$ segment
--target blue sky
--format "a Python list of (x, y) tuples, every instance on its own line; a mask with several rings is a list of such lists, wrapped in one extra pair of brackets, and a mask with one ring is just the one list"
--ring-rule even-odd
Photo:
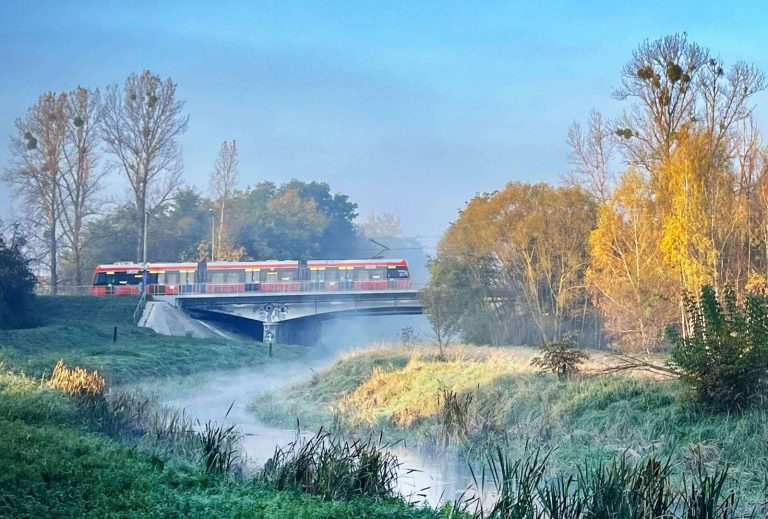
[[(0, 80), (0, 140), (7, 141), (15, 121), (44, 90), (67, 91), (78, 85), (97, 87), (122, 81), (129, 72), (148, 69), (176, 81), (191, 121), (183, 140), (186, 182), (204, 190), (220, 142), (230, 138), (239, 142), (242, 185), (264, 180), (323, 179), (359, 203), (362, 216), (370, 210), (391, 212), (400, 216), (407, 234), (423, 236), (430, 245), (475, 193), (495, 190), (512, 180), (556, 182), (567, 168), (565, 136), (571, 122), (585, 120), (592, 107), (616, 115), (622, 106), (610, 97), (623, 64), (642, 40), (682, 31), (729, 62), (742, 58), (768, 71), (768, 9), (759, 2), (524, 2), (512, 1), (454, 2), (448, 1), (396, 2), (117, 2), (5, 1), (0, 4), (0, 62), (5, 65)], [(13, 217), (10, 193), (0, 186), (0, 217)], [(115, 175), (108, 192), (117, 197), (126, 195), (125, 183)], [(756, 119), (766, 122), (768, 96), (759, 95)], [(7, 145), (0, 143), (0, 165), (8, 164)]]

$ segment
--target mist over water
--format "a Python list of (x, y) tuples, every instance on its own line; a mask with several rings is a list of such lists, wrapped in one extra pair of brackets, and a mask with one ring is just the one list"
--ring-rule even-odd
[[(327, 367), (351, 351), (374, 347), (380, 342), (399, 343), (402, 328), (412, 327), (417, 336), (424, 338), (428, 336), (428, 322), (423, 316), (380, 316), (332, 320), (324, 323), (322, 336), (317, 345), (308, 347), (307, 355), (295, 361), (276, 360), (261, 366), (235, 370), (200, 373), (182, 377), (169, 377), (141, 385), (141, 389), (157, 395), (161, 403), (183, 409), (202, 423), (210, 420), (218, 423), (237, 424), (243, 435), (243, 447), (248, 468), (255, 469), (261, 467), (274, 453), (276, 446), (284, 446), (297, 439), (297, 430), (271, 427), (259, 422), (255, 416), (246, 409), (249, 402), (256, 396), (266, 391), (278, 391), (283, 387), (307, 378)], [(399, 442), (392, 449), (402, 464), (399, 479), (400, 493), (415, 501), (425, 501), (434, 506), (441, 502), (450, 501), (465, 490), (471, 481), (466, 463), (448, 456), (434, 457)], [(314, 430), (302, 430), (302, 435), (313, 434)], [(385, 441), (395, 441), (399, 438), (385, 438)]]
[(418, 338), (424, 339), (430, 336), (430, 328), (427, 318), (422, 315), (390, 315), (388, 316), (369, 316), (333, 319), (323, 323), (321, 335), (316, 345), (310, 348), (318, 348), (318, 354), (329, 358), (329, 363), (335, 361), (341, 353), (373, 346), (377, 343), (397, 344), (401, 342), (401, 335), (403, 328), (411, 327)]

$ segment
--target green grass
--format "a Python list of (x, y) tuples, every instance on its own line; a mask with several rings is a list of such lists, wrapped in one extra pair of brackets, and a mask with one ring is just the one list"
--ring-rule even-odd
[(250, 403), (249, 408), (258, 415), (262, 421), (270, 425), (285, 427), (294, 427), (298, 418), (301, 423), (314, 426), (327, 425), (333, 417), (333, 407), (344, 397), (368, 380), (374, 371), (390, 371), (404, 368), (408, 363), (410, 356), (409, 352), (403, 349), (382, 348), (353, 355), (337, 361), (334, 365), (314, 375), (306, 381), (272, 392), (263, 392)]
[[(129, 297), (100, 298), (94, 297), (38, 297), (37, 317), (40, 325), (34, 328), (0, 331), (0, 357), (9, 368), (37, 377), (49, 372), (60, 358), (73, 367), (77, 365), (102, 373), (113, 383), (130, 382), (143, 378), (170, 375), (183, 375), (200, 371), (235, 368), (268, 362), (267, 349), (259, 343), (161, 336), (148, 329), (134, 326), (130, 321), (138, 299)], [(294, 359), (301, 355), (303, 348), (292, 346), (275, 347), (275, 358)], [(118, 326), (118, 341), (113, 343), (113, 326)]]
[(591, 377), (576, 381), (560, 381), (552, 375), (537, 373), (529, 364), (534, 351), (522, 348), (455, 348), (444, 362), (435, 360), (431, 351), (417, 352), (410, 360), (401, 347), (353, 355), (314, 377), (288, 389), (252, 401), (250, 409), (274, 423), (287, 424), (299, 420), (310, 426), (335, 423), (351, 430), (384, 430), (437, 449), (446, 415), (438, 401), (438, 388), (447, 388), (470, 400), (467, 420), (468, 440), (455, 442), (455, 448), (467, 456), (481, 456), (487, 446), (504, 441), (510, 453), (521, 453), (526, 443), (554, 450), (548, 467), (555, 472), (573, 472), (577, 464), (610, 460), (625, 453), (632, 460), (654, 455), (662, 458), (671, 457), (677, 474), (691, 472), (700, 453), (707, 467), (731, 464), (730, 475), (753, 500), (761, 497), (768, 467), (768, 406), (758, 407), (740, 415), (714, 414), (691, 401), (679, 382), (639, 376), (610, 375)]
[(0, 437), (3, 441), (0, 451), (0, 517), (276, 517), (328, 518), (345, 517), (435, 517), (434, 511), (410, 507), (400, 500), (360, 498), (348, 501), (329, 501), (294, 491), (281, 492), (250, 481), (233, 481), (205, 475), (196, 464), (183, 460), (162, 460), (121, 444), (88, 428), (88, 416), (65, 396), (30, 378), (2, 371), (0, 375)]
[[(133, 382), (145, 378), (233, 368), (270, 362), (265, 348), (255, 343), (164, 337), (132, 325), (131, 318), (136, 302), (134, 298), (38, 297), (38, 327), (0, 332), (0, 439), (0, 517), (198, 517), (329, 518), (386, 517), (423, 518), (437, 516), (434, 510), (415, 508), (399, 499), (360, 497), (350, 500), (329, 500), (292, 490), (280, 491), (250, 479), (227, 478), (203, 470), (201, 461), (185, 455), (160, 456), (140, 440), (130, 446), (105, 435), (93, 411), (76, 403), (41, 380), (60, 358), (70, 365), (99, 370), (112, 383)], [(299, 359), (303, 349), (296, 347), (279, 347), (274, 349), (277, 360)], [(118, 326), (118, 343), (112, 344), (112, 326)]]

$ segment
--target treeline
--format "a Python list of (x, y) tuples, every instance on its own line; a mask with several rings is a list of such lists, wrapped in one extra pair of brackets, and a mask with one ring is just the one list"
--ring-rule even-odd
[[(237, 145), (234, 140), (222, 142), (217, 158), (212, 157), (208, 190), (205, 194), (185, 185), (180, 139), (187, 129), (188, 118), (174, 82), (147, 71), (129, 75), (122, 85), (114, 84), (103, 90), (80, 87), (65, 93), (45, 92), (15, 124), (16, 130), (10, 139), (11, 160), (1, 176), (23, 203), (25, 229), (37, 263), (49, 276), (50, 289), (55, 294), (60, 283), (79, 286), (88, 284), (94, 263), (143, 259), (145, 218), (147, 222), (148, 261), (326, 258), (370, 257), (373, 253), (363, 237), (400, 234), (399, 220), (391, 215), (371, 216), (362, 226), (354, 226), (358, 206), (344, 194), (332, 193), (328, 183), (293, 181), (281, 185), (251, 181), (249, 187), (238, 187), (240, 174)], [(117, 180), (128, 193), (126, 201), (111, 204), (104, 193), (106, 184)]]
[[(226, 201), (204, 196), (190, 186), (178, 189), (172, 200), (150, 213), (148, 231), (148, 256), (151, 261), (198, 261), (202, 260), (233, 261), (244, 259), (336, 258), (366, 254), (372, 247), (363, 243), (361, 231), (353, 224), (357, 205), (349, 201), (346, 195), (331, 194), (328, 183), (293, 181), (280, 185), (264, 181), (243, 189), (234, 189), (226, 196)], [(132, 258), (135, 253), (135, 244), (139, 235), (134, 222), (135, 205), (126, 202), (108, 214), (91, 222), (88, 227), (89, 233), (100, 238), (91, 245), (90, 264), (113, 261), (117, 258)]]
[(432, 266), (433, 289), (447, 298), (461, 299), (461, 305), (444, 305), (468, 340), (492, 343), (557, 341), (570, 332), (579, 332), (583, 342), (598, 346), (604, 339), (625, 350), (648, 350), (664, 346), (664, 330), (671, 324), (683, 325), (683, 294), (709, 284), (719, 290), (729, 285), (739, 297), (750, 291), (764, 292), (768, 287), (768, 183), (766, 151), (752, 116), (754, 95), (765, 88), (764, 74), (752, 65), (740, 61), (728, 67), (709, 50), (689, 40), (684, 33), (642, 43), (624, 67), (614, 97), (627, 105), (623, 114), (613, 121), (593, 110), (586, 127), (574, 123), (568, 134), (572, 169), (560, 185), (512, 183), (499, 192), (475, 196), (444, 235)]

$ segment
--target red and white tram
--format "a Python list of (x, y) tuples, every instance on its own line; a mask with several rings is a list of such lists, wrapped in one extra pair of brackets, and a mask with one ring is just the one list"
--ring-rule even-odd
[[(410, 274), (405, 260), (379, 260), (331, 260), (177, 263), (151, 263), (147, 265), (148, 276), (147, 293), (153, 295), (171, 295), (191, 293), (291, 292), (318, 291), (388, 290), (411, 288)], [(144, 267), (137, 263), (116, 263), (96, 266), (90, 291), (92, 295), (139, 295), (144, 281)]]

